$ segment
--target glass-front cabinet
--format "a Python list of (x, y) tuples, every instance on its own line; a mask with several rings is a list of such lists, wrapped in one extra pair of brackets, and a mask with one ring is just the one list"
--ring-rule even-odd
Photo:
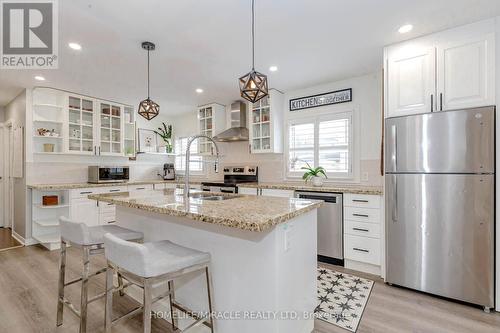
[(252, 153), (283, 153), (283, 94), (275, 89), (271, 89), (268, 96), (255, 103), (251, 104), (249, 114), (250, 149)]
[(103, 155), (123, 155), (123, 142), (122, 138), (123, 136), (123, 111), (121, 106), (105, 102), (99, 101), (99, 120), (100, 125), (99, 129), (100, 135), (100, 141), (98, 147), (98, 154)]
[(73, 96), (68, 96), (68, 151), (71, 153), (95, 155), (95, 146), (94, 142), (95, 136), (95, 114), (94, 101), (90, 99)]
[[(207, 137), (212, 137), (216, 135), (225, 129), (226, 119), (225, 110), (225, 106), (218, 104), (215, 103), (207, 105), (198, 107), (197, 115), (199, 134), (209, 136)], [(204, 138), (200, 138), (198, 141), (198, 154), (205, 155), (209, 155), (213, 153), (213, 147), (212, 142)]]

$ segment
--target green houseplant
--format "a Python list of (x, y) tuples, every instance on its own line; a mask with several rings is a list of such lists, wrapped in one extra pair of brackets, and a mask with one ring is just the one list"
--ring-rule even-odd
[(323, 184), (323, 178), (321, 177), (328, 178), (326, 172), (324, 168), (320, 166), (313, 168), (306, 161), (307, 167), (303, 167), (300, 169), (306, 170), (302, 178), (307, 182), (307, 181), (311, 180), (313, 185), (316, 186), (322, 186)]
[(162, 138), (165, 144), (166, 153), (171, 153), (173, 152), (172, 139), (172, 125), (167, 125), (163, 123), (162, 122), (163, 128), (159, 127), (158, 131), (154, 131), (156, 134)]

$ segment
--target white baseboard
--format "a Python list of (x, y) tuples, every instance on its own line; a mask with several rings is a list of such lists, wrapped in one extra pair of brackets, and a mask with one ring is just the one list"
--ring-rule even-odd
[(356, 261), (348, 260), (346, 259), (344, 263), (344, 267), (350, 269), (375, 275), (380, 276), (381, 276), (381, 267), (379, 266), (374, 265), (360, 262)]
[(25, 238), (16, 233), (13, 229), (12, 232), (12, 237), (22, 244), (26, 246), (27, 245), (26, 242)]

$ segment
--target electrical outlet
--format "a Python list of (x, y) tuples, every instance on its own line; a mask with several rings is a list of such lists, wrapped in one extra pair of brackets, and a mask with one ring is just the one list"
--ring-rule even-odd
[(363, 172), (362, 175), (362, 181), (368, 181), (369, 179), (369, 173), (367, 172)]

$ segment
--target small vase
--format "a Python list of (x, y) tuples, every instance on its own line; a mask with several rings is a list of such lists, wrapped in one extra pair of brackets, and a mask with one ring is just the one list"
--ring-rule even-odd
[(312, 177), (312, 182), (313, 186), (319, 187), (323, 185), (323, 179), (324, 178), (320, 177), (315, 176), (317, 177)]

